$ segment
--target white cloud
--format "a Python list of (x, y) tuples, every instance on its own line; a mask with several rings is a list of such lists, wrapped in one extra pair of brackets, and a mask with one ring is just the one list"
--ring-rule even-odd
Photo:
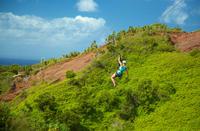
[[(28, 45), (37, 47), (42, 46), (48, 49), (53, 47), (57, 51), (59, 55), (66, 53), (66, 51), (71, 51), (74, 49), (80, 49), (88, 47), (88, 46), (93, 39), (99, 41), (103, 39), (108, 32), (106, 25), (105, 27), (106, 21), (102, 18), (95, 18), (89, 17), (77, 16), (73, 18), (69, 17), (57, 18), (50, 20), (35, 16), (28, 15), (24, 15), (20, 16), (12, 13), (0, 13), (0, 47), (1, 45), (0, 51), (0, 55), (3, 55), (2, 52), (6, 52), (7, 47), (9, 47), (14, 44), (18, 47), (28, 46)], [(62, 51), (57, 50), (59, 49), (63, 49)], [(53, 56), (53, 51), (51, 55)]]
[(160, 18), (161, 22), (170, 23), (172, 23), (180, 25), (184, 24), (187, 19), (189, 16), (187, 12), (186, 11), (187, 3), (186, 5), (185, 0), (172, 0), (174, 1), (172, 5), (170, 6), (165, 10)]
[(78, 10), (82, 12), (93, 12), (97, 10), (98, 4), (93, 0), (79, 0), (79, 2), (77, 4)]
[(105, 20), (101, 18), (96, 19), (96, 18), (77, 16), (74, 18), (67, 17), (52, 19), (54, 20), (47, 20), (40, 17), (27, 15), (21, 16), (15, 15), (11, 13), (0, 13), (0, 39), (16, 38), (23, 39), (41, 40), (45, 40), (49, 39), (51, 40), (47, 42), (53, 42), (59, 40), (75, 39), (74, 38), (78, 39), (92, 35), (92, 33), (97, 32), (102, 29), (105, 25)]

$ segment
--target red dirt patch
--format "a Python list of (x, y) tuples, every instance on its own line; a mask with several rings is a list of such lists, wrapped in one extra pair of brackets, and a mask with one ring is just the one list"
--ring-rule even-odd
[(181, 51), (186, 52), (191, 50), (195, 48), (200, 48), (200, 32), (193, 32), (189, 33), (172, 33), (170, 36), (171, 40), (175, 45), (176, 48)]
[(47, 68), (42, 70), (35, 75), (33, 77), (32, 75), (30, 79), (32, 82), (36, 81), (40, 81), (42, 80), (48, 82), (52, 82), (58, 80), (63, 80), (65, 78), (65, 74), (67, 70), (72, 70), (76, 72), (79, 71), (88, 65), (94, 57), (95, 55), (95, 53), (91, 53), (93, 52), (86, 54), (76, 57), (71, 60), (67, 62), (58, 63)]

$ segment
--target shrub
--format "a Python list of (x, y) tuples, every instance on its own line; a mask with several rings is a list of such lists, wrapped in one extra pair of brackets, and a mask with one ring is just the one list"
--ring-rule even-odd
[(25, 71), (25, 75), (30, 75), (31, 71), (33, 70), (31, 66), (25, 66), (23, 67), (24, 69), (23, 70)]
[(0, 75), (0, 94), (4, 93), (5, 92), (9, 89), (10, 89), (11, 83), (12, 85), (12, 78), (13, 80), (12, 76), (15, 74), (11, 72), (2, 72)]
[(34, 101), (37, 103), (39, 110), (43, 112), (47, 110), (55, 111), (57, 106), (57, 103), (55, 101), (55, 97), (53, 96), (49, 93), (45, 93), (40, 95), (39, 95), (37, 99)]
[(176, 89), (174, 88), (172, 84), (168, 83), (161, 83), (153, 82), (152, 80), (148, 79), (142, 79), (144, 80), (140, 80), (138, 86), (136, 93), (136, 99), (135, 99), (137, 103), (135, 104), (139, 104), (139, 105), (143, 110), (146, 113), (148, 113), (154, 110), (155, 106), (156, 105), (158, 101), (166, 101), (170, 99), (170, 95), (176, 93)]
[(69, 58), (71, 58), (79, 55), (80, 53), (81, 52), (73, 51), (75, 52), (72, 52), (69, 54)]
[(73, 130), (78, 131), (76, 130), (81, 130), (83, 129), (84, 131), (84, 127), (80, 124), (80, 118), (79, 114), (76, 113), (70, 110), (68, 110), (64, 112), (60, 112), (57, 114), (57, 118), (60, 122), (61, 123), (65, 123), (69, 129), (73, 131)]
[(196, 57), (200, 56), (200, 49), (193, 49), (190, 53), (191, 56)]
[(112, 107), (117, 107), (119, 103), (119, 101), (115, 94), (115, 92), (108, 91), (106, 90), (101, 90), (103, 91), (99, 91), (96, 95), (95, 100), (94, 98), (94, 102), (96, 106), (100, 106), (103, 111), (104, 109), (104, 113), (106, 111), (112, 111), (110, 110), (114, 108)]
[(138, 101), (135, 93), (132, 89), (129, 89), (125, 91), (125, 99), (126, 97), (125, 101), (126, 99), (125, 104), (124, 102), (121, 108), (121, 110), (119, 114), (120, 118), (127, 120), (129, 119), (134, 120), (134, 118), (135, 118), (137, 114), (137, 110), (136, 110), (138, 105)]
[(20, 97), (22, 100), (26, 98), (27, 98), (28, 94), (26, 90), (24, 89), (23, 89), (20, 95)]
[(96, 42), (97, 41), (93, 41), (91, 45), (90, 46), (91, 50), (93, 50), (97, 48), (98, 48), (98, 46)]
[(101, 61), (97, 60), (95, 62), (94, 60), (92, 67), (95, 68), (99, 68), (104, 69), (105, 68), (105, 64)]
[(163, 43), (164, 44), (159, 44), (158, 47), (158, 51), (166, 52), (170, 52), (175, 51), (175, 49), (173, 45), (171, 45)]
[(80, 87), (84, 85), (84, 80), (83, 79), (79, 79), (71, 78), (68, 82), (69, 85), (74, 86)]
[(21, 66), (19, 65), (13, 65), (9, 66), (9, 71), (14, 73), (15, 74), (19, 74), (17, 73), (21, 70)]
[(33, 70), (32, 74), (35, 75), (40, 72), (40, 69), (37, 69)]
[(7, 104), (3, 103), (0, 103), (0, 130), (4, 131), (2, 130), (8, 130), (9, 125), (10, 111), (10, 110)]
[(140, 80), (138, 86), (136, 93), (139, 105), (142, 106), (142, 107), (146, 113), (153, 111), (153, 109), (150, 105), (155, 103), (155, 102), (159, 100), (159, 98), (157, 94), (157, 85), (153, 85), (153, 84), (152, 80), (148, 79), (143, 79), (145, 80)]
[(174, 88), (172, 84), (166, 83), (162, 83), (161, 85), (160, 83), (157, 94), (159, 98), (159, 100), (165, 101), (170, 99), (170, 95), (173, 94), (177, 93), (176, 92), (176, 89)]
[(7, 66), (0, 65), (0, 73), (8, 71), (7, 70)]
[(116, 52), (115, 46), (112, 44), (108, 44), (107, 48), (109, 52), (114, 53)]
[(23, 113), (21, 114), (17, 117), (12, 117), (10, 121), (10, 123), (9, 130), (12, 131), (25, 131), (32, 130), (30, 131), (35, 130), (39, 130), (37, 129), (32, 129), (32, 128), (29, 122), (30, 122), (28, 117), (24, 114)]
[(63, 57), (66, 58), (72, 58), (77, 56), (81, 53), (80, 52), (74, 51), (75, 52), (71, 52), (68, 54), (64, 54)]
[(66, 72), (66, 78), (74, 78), (76, 75), (74, 71), (72, 70), (70, 70)]
[(37, 107), (40, 112), (42, 113), (42, 117), (45, 123), (46, 128), (49, 126), (46, 126), (50, 123), (55, 122), (58, 108), (58, 105), (55, 100), (55, 97), (50, 94), (51, 93), (46, 92), (46, 93), (39, 95), (37, 99), (33, 101), (36, 102)]

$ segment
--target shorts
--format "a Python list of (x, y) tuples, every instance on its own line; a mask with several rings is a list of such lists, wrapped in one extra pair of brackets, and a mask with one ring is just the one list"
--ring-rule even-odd
[(117, 71), (116, 74), (117, 77), (122, 77), (122, 73), (121, 73)]

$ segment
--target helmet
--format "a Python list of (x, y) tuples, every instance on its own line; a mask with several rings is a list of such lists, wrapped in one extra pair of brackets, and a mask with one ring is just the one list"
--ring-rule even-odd
[(124, 64), (126, 64), (126, 61), (124, 60), (121, 62)]

